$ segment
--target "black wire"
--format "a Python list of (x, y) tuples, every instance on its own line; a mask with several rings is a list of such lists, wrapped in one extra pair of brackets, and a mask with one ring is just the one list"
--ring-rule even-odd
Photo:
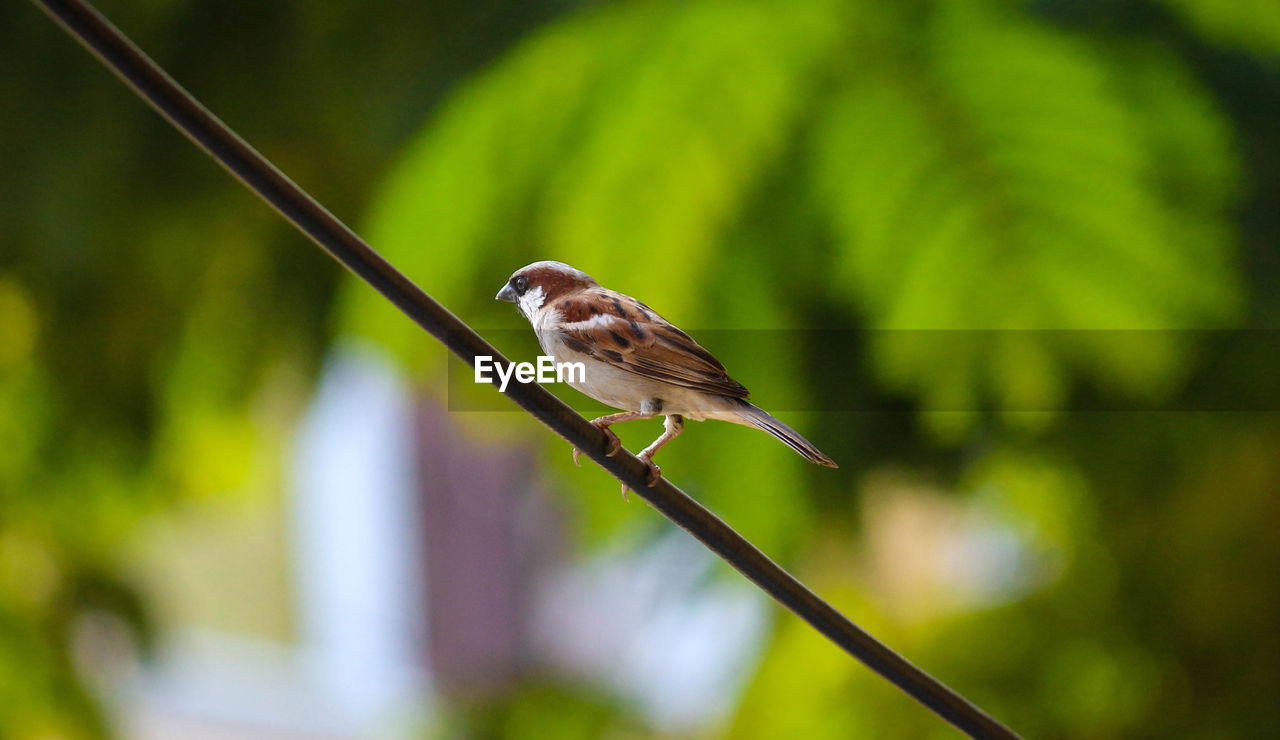
[[(466, 324), (406, 278), (347, 227), (201, 105), (97, 11), (81, 0), (33, 0), (183, 133), (348, 269), (367, 282), (471, 366), (479, 354), (505, 362), (505, 358)], [(646, 486), (646, 466), (625, 450), (606, 458), (606, 436), (540, 385), (510, 383), (506, 395), (649, 502), (657, 510), (682, 527), (774, 598), (846, 651), (962, 731), (974, 738), (1016, 738), (1016, 734), (942, 683), (921, 670), (864, 631), (762, 553), (755, 546), (663, 477), (655, 487)]]

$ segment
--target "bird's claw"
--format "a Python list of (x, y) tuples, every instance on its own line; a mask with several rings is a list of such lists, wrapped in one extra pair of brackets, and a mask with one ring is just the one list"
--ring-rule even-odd
[[(641, 457), (641, 461), (644, 462), (648, 470), (646, 477), (647, 486), (651, 488), (656, 486), (661, 477), (661, 468), (649, 458)], [(621, 487), (621, 491), (624, 501), (629, 501), (627, 494), (630, 489), (624, 482)]]
[(656, 486), (661, 477), (661, 468), (650, 459), (646, 458), (642, 458), (648, 469), (647, 479), (646, 477), (647, 486), (652, 488)]
[[(597, 423), (599, 420), (590, 422), (603, 432), (607, 438), (607, 445), (605, 453), (605, 457), (612, 457), (622, 448), (620, 440), (614, 432), (608, 426)], [(581, 450), (575, 447), (572, 451), (573, 460), (576, 466), (580, 467), (580, 460)]]

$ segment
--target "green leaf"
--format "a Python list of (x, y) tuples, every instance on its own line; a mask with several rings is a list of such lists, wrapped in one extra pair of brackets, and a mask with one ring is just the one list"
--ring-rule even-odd
[[(1072, 370), (1116, 385), (1126, 393), (1159, 397), (1184, 368), (1183, 338), (1171, 330), (1213, 325), (1230, 314), (1235, 290), (1225, 229), (1225, 209), (1234, 172), (1222, 124), (1198, 86), (1170, 59), (1137, 53), (1117, 59), (1070, 34), (972, 5), (946, 4), (927, 21), (924, 46), (902, 43), (902, 35), (855, 50), (846, 84), (819, 122), (811, 163), (814, 187), (843, 246), (837, 265), (852, 302), (881, 330), (875, 349), (881, 375), (892, 386), (917, 393), (934, 410), (971, 410), (979, 398), (990, 397), (1007, 410), (1058, 408)], [(1101, 331), (1044, 330), (1141, 330), (1140, 342), (1119, 341)], [(920, 337), (919, 330), (945, 330)]]
[[(465, 316), (497, 314), (490, 297), (511, 271), (537, 258), (567, 261), (621, 290), (631, 289), (615, 278), (630, 273), (637, 257), (680, 267), (667, 271), (661, 283), (647, 282), (644, 300), (683, 324), (693, 323), (699, 285), (715, 253), (713, 248), (765, 167), (779, 154), (807, 98), (809, 71), (834, 39), (828, 4), (710, 1), (687, 3), (627, 3), (598, 8), (534, 36), (503, 61), (459, 91), (403, 158), (371, 213), (367, 230), (374, 245), (431, 293)], [(392, 319), (380, 300), (362, 288), (351, 293), (348, 326), (412, 357), (417, 334), (407, 322)]]

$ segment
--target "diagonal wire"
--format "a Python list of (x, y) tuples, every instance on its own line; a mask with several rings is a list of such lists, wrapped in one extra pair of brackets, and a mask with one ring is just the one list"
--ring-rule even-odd
[[(480, 354), (506, 363), (506, 358), (465, 323), (407, 279), (345, 225), (200, 104), (96, 10), (81, 0), (33, 0), (171, 123), (344, 266), (363, 279), (472, 367)], [(1016, 734), (950, 688), (917, 667), (871, 636), (785, 571), (734, 530), (663, 477), (655, 487), (646, 486), (647, 467), (625, 449), (612, 457), (605, 457), (606, 439), (603, 433), (540, 385), (511, 383), (504, 394), (648, 501), (655, 509), (685, 529), (775, 599), (843, 649), (965, 733), (975, 738), (1017, 738)]]

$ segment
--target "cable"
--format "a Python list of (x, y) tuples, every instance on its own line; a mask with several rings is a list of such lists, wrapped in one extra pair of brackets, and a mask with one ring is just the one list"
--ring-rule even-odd
[[(82, 0), (33, 0), (171, 123), (344, 266), (363, 279), (472, 367), (480, 354), (505, 363), (507, 359), (466, 324), (407, 279), (345, 225), (200, 104), (98, 12)], [(974, 738), (1017, 738), (1011, 730), (868, 634), (794, 578), (733, 529), (664, 478), (653, 488), (646, 486), (647, 467), (625, 449), (611, 458), (604, 455), (607, 441), (603, 433), (540, 385), (511, 383), (504, 394), (604, 468), (769, 594), (843, 649), (959, 729)]]

